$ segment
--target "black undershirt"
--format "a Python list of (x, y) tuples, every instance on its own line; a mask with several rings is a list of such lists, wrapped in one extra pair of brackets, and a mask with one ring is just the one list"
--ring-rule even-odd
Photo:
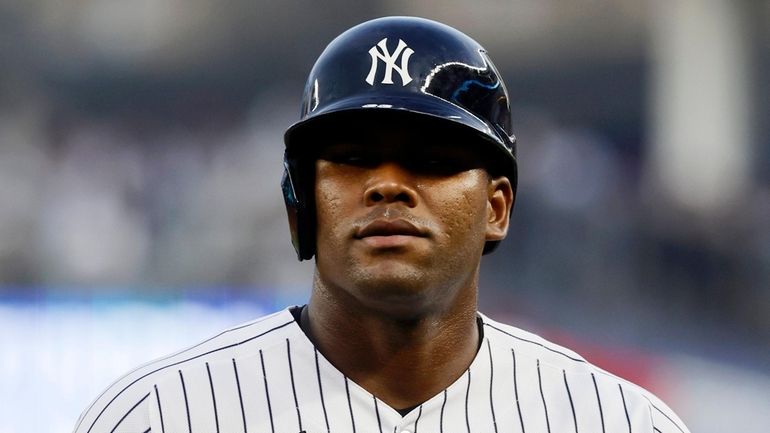
[[(308, 306), (307, 305), (299, 306), (291, 307), (290, 311), (294, 318), (296, 322), (309, 339), (312, 341), (312, 338), (310, 337), (309, 330), (304, 327), (301, 319), (303, 310)], [(480, 317), (477, 317), (477, 322), (479, 334), (479, 343), (477, 348), (477, 352), (480, 348), (483, 340), (483, 323)], [(420, 406), (420, 404), (410, 407), (399, 409), (395, 409), (402, 417), (407, 415), (410, 412)]]

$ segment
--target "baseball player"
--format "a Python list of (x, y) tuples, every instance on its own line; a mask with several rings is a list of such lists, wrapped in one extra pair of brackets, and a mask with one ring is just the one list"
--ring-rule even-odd
[(593, 366), (576, 353), (520, 329), (492, 320), (477, 311), (477, 285), (481, 255), (492, 252), (506, 234), (516, 189), (517, 167), (507, 91), (486, 51), (475, 41), (451, 27), (424, 19), (393, 16), (366, 22), (346, 31), (329, 44), (312, 69), (304, 93), (301, 120), (286, 131), (283, 189), (293, 243), (301, 261), (315, 257), (316, 268), (311, 298), (306, 306), (292, 307), (223, 332), (195, 346), (142, 366), (121, 378), (100, 395), (78, 420), (75, 433), (301, 433), (580, 433), (689, 433), (684, 424), (665, 404), (644, 389)]

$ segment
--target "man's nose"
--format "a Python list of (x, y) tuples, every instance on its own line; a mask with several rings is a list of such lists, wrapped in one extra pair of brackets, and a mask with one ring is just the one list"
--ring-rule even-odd
[(413, 207), (417, 205), (418, 194), (413, 185), (411, 173), (396, 163), (392, 162), (385, 162), (371, 169), (371, 176), (364, 193), (365, 204), (369, 206), (386, 203), (393, 203), (400, 202), (409, 207)]

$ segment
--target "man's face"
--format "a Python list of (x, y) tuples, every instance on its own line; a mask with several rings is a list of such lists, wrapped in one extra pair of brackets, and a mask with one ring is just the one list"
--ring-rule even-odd
[(408, 127), (394, 130), (352, 134), (323, 146), (316, 164), (317, 252), (317, 275), (330, 290), (340, 291), (362, 306), (408, 317), (429, 310), (447, 308), (463, 287), (475, 291), (480, 259), (485, 241), (502, 239), (505, 234), (512, 197), (510, 184), (506, 178), (491, 179), (474, 153), (467, 146), (447, 139), (432, 141)]

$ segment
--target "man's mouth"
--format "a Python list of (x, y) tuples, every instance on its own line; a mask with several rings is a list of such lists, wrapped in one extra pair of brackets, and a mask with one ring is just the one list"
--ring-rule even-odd
[(360, 228), (355, 234), (355, 238), (360, 239), (371, 237), (405, 236), (420, 237), (427, 237), (427, 232), (408, 221), (403, 219), (388, 220), (384, 219), (377, 219)]

